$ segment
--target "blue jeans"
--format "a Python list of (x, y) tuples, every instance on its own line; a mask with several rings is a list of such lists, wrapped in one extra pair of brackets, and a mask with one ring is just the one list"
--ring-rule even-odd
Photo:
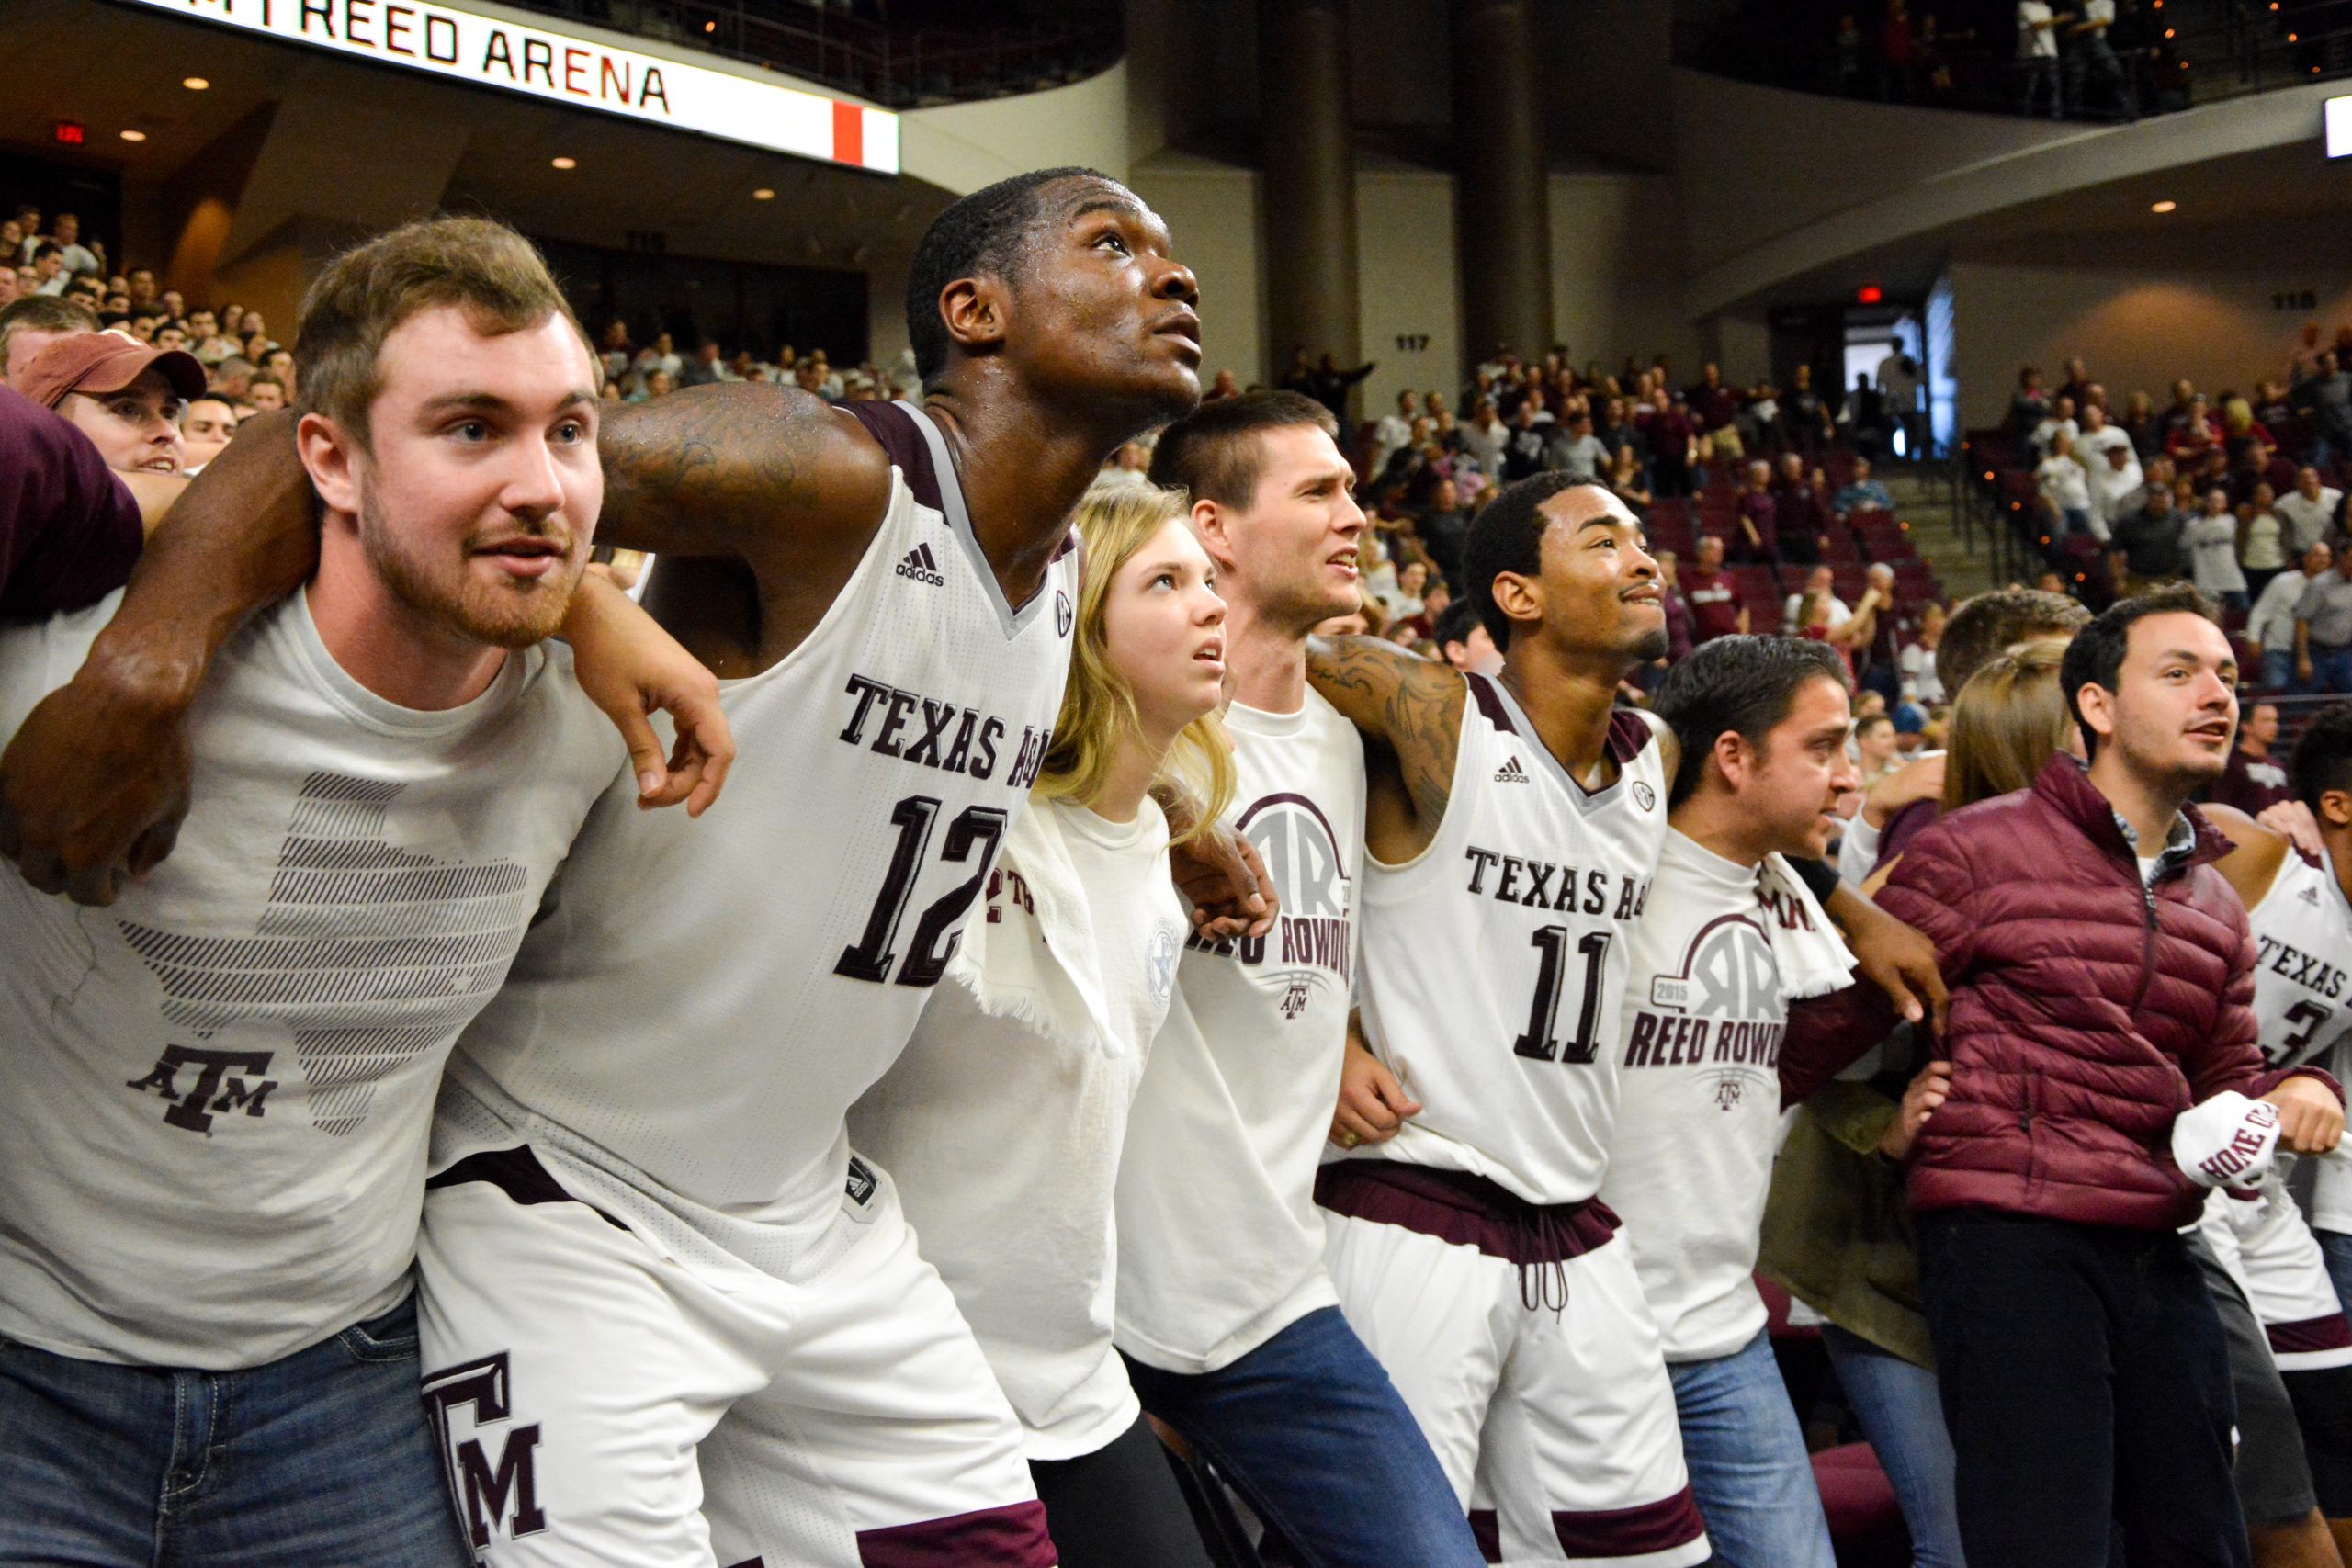
[(1834, 1568), (1835, 1556), (1817, 1486), (1796, 1414), (1766, 1335), (1760, 1332), (1740, 1350), (1714, 1359), (1668, 1365), (1692, 1489), (1718, 1562), (1725, 1568)]
[(2332, 649), (2313, 644), (2308, 648), (2312, 670), (2311, 681), (2300, 684), (2300, 690), (2308, 694), (2352, 694), (2352, 647)]
[(68, 1358), (9, 1341), (0, 1345), (0, 1563), (171, 1564), (173, 1568), (459, 1568), (474, 1560), (459, 1536), (421, 1396), (413, 1301), (271, 1364), (229, 1373), (150, 1369)]
[(1460, 1501), (1388, 1376), (1333, 1306), (1307, 1314), (1238, 1360), (1211, 1373), (1177, 1374), (1128, 1360), (1130, 1376), (1144, 1408), (1206, 1456), (1269, 1528), (1284, 1538), (1308, 1568), (1480, 1568), (1483, 1560)]
[(1954, 1490), (1954, 1453), (1945, 1425), (1936, 1374), (1830, 1324), (1822, 1329), (1824, 1343), (1843, 1392), (1894, 1490), (1912, 1540), (1915, 1568), (1964, 1568)]
[(2262, 656), (2260, 678), (2263, 691), (2285, 692), (2294, 684), (2294, 655), (2291, 648), (2265, 647)]
[(2319, 1244), (2339, 1303), (2352, 1303), (2352, 1235), (2315, 1229), (2313, 1234)]

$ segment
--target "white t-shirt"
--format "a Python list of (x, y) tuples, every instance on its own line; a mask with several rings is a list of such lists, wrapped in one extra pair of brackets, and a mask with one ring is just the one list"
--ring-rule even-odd
[(2031, 26), (2037, 22), (2049, 22), (2052, 17), (2052, 7), (2043, 0), (2021, 0), (2017, 8), (2019, 57), (2023, 59), (2042, 58), (2055, 59), (2058, 53), (2055, 28)]
[(2255, 603), (2245, 629), (2246, 637), (2267, 651), (2272, 649), (2291, 649), (2296, 607), (2310, 581), (2299, 570), (2289, 570), (2271, 580)]
[(1766, 924), (1784, 917), (1760, 896), (1758, 869), (1723, 859), (1679, 832), (1669, 829), (1645, 912), (1634, 938), (1620, 1047), (1623, 1055), (1616, 1130), (1600, 1198), (1621, 1217), (1669, 1363), (1709, 1359), (1736, 1352), (1764, 1328), (1768, 1313), (1752, 1280), (1780, 1121), (1777, 1062), (1787, 1014)]
[(1355, 965), (1363, 851), (1364, 775), (1359, 735), (1338, 711), (1310, 689), (1299, 712), (1276, 716), (1233, 704), (1225, 716), (1235, 741), (1238, 785), (1232, 822), (1260, 851), (1282, 900), (1278, 929), (1263, 939), (1186, 950), (1177, 992), (1134, 1106), (1117, 1189), (1117, 1345), (1143, 1363), (1189, 1374), (1218, 1370), (1254, 1349), (1298, 1318), (1337, 1301), (1322, 1264), (1324, 1228), (1312, 1187), (1338, 1095)]
[(2289, 549), (2299, 558), (2311, 546), (2326, 536), (2342, 497), (2341, 491), (2323, 485), (2317, 499), (2306, 499), (2298, 489), (2278, 498), (2273, 508), (2289, 526)]
[[(947, 1282), (1022, 1423), (1028, 1459), (1057, 1461), (1098, 1450), (1133, 1426), (1139, 1408), (1113, 1343), (1114, 1259), (1114, 1186), (1131, 1105), (1170, 999), (1186, 920), (1169, 873), (1167, 821), (1148, 799), (1130, 824), (1112, 824), (1085, 807), (1057, 801), (1035, 808), (1046, 820), (1015, 829), (1051, 829), (1068, 856), (1066, 870), (1023, 863), (1015, 837), (991, 876), (986, 909), (978, 976), (959, 960), (928, 1005), (902, 1056), (850, 1112), (852, 1146), (891, 1174), (923, 1256)], [(1077, 947), (1091, 933), (1091, 961), (1082, 965), (1101, 985), (1101, 1027), (1075, 1028), (1041, 993), (1067, 994), (1040, 899), (1060, 899), (1062, 942)], [(989, 984), (1009, 971), (1045, 976), (1031, 987)], [(1005, 965), (985, 955), (1000, 942), (1022, 950)]]
[(2042, 494), (2060, 510), (2089, 511), (2091, 502), (2086, 476), (2082, 467), (2071, 457), (2053, 455), (2043, 459), (2035, 468), (2035, 477)]
[[(1847, 624), (1854, 617), (1852, 610), (1833, 594), (1826, 601), (1827, 627), (1833, 630)], [(1784, 629), (1793, 632), (1804, 604), (1804, 594), (1789, 594), (1784, 603)]]
[[(613, 730), (571, 681), (570, 650), (554, 644), (513, 655), (481, 697), (448, 712), (413, 712), (375, 696), (334, 663), (300, 592), (258, 617), (224, 649), (191, 716), (192, 804), (172, 856), (105, 908), (83, 908), (0, 874), (0, 1336), (77, 1359), (215, 1371), (258, 1367), (392, 1307), (409, 1290), (435, 1092), (452, 1042), (500, 987), (547, 884), (624, 755)], [(118, 600), (0, 635), (0, 734), (12, 733), (37, 700), (72, 677)]]
[(2237, 519), (2226, 513), (2220, 515), (2199, 515), (2189, 521), (2182, 538), (2190, 554), (2193, 578), (2197, 587), (2207, 593), (2243, 592), (2247, 585), (2237, 558)]

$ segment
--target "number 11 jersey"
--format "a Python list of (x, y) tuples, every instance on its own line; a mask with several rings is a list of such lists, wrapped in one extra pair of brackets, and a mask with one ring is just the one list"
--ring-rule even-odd
[(1027, 806), (1061, 701), (1077, 600), (1077, 549), (1066, 547), (1025, 606), (1010, 607), (974, 534), (943, 435), (911, 403), (849, 405), (890, 456), (893, 472), (886, 515), (855, 570), (807, 640), (772, 668), (720, 689), (740, 750), (725, 799), (701, 821), (637, 809), (633, 780), (620, 778), (595, 808), (501, 993), (461, 1040), (435, 1134), (435, 1168), (520, 1134), (567, 1189), (677, 1249), (699, 1236), (775, 1274), (800, 1268), (803, 1249), (869, 1175), (853, 1168), (844, 1128), (847, 1109), (898, 1058), (974, 910), (1009, 826)]
[(1424, 1109), (1392, 1141), (1357, 1154), (1476, 1174), (1535, 1205), (1567, 1204), (1592, 1197), (1601, 1184), (1616, 1120), (1622, 1006), (1632, 941), (1665, 842), (1668, 780), (1649, 719), (1632, 709), (1611, 713), (1606, 748), (1618, 777), (1605, 787), (1589, 791), (1568, 774), (1501, 682), (1472, 674), (1449, 801), (1435, 840), (1416, 859), (1395, 866), (1366, 857), (1361, 996), (1366, 1040)]

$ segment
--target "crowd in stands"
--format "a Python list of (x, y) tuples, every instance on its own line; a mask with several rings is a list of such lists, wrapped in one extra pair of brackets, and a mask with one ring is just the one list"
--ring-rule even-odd
[(2340, 569), (2346, 492), (2352, 478), (2352, 326), (2325, 346), (2295, 357), (2279, 375), (2208, 395), (2182, 378), (2161, 406), (2144, 390), (2112, 396), (2079, 358), (2067, 362), (2063, 383), (2052, 389), (2038, 367), (2022, 368), (2002, 427), (1971, 434), (1979, 475), (2069, 591), (2095, 607), (2177, 581), (2190, 581), (2219, 603), (2239, 641), (2245, 678), (2264, 692), (2352, 693), (2352, 583)]
[[(273, 336), (262, 313), (235, 301), (190, 301), (179, 290), (160, 287), (156, 270), (141, 264), (117, 267), (101, 242), (85, 234), (76, 214), (19, 205), (0, 231), (0, 381), (51, 405), (91, 436), (114, 468), (193, 475), (221, 449), (245, 417), (291, 405), (296, 390), (292, 347)], [(626, 321), (607, 322), (598, 342), (607, 400), (638, 402), (712, 382), (759, 381), (796, 385), (834, 401), (888, 400), (910, 394), (916, 384), (910, 355), (891, 366), (834, 366), (821, 346), (800, 354), (788, 343), (764, 356), (744, 344), (731, 352), (712, 337), (682, 347), (667, 330), (638, 344)], [(34, 364), (60, 337), (103, 331), (167, 352), (134, 387), (99, 397), (56, 379), (66, 360), (56, 361), (50, 376), (35, 376)]]

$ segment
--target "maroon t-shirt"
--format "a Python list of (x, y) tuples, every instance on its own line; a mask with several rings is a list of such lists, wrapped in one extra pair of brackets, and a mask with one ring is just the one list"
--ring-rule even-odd
[(2286, 769), (2275, 760), (2251, 760), (2242, 750), (2232, 750), (2223, 777), (2208, 791), (2211, 801), (2256, 816), (2274, 804), (2293, 798)]
[(1692, 616), (1696, 641), (1700, 643), (1736, 634), (1739, 605), (1734, 581), (1729, 572), (1692, 568), (1681, 573), (1679, 587)]
[(0, 388), (0, 616), (28, 620), (85, 607), (125, 583), (144, 543), (138, 503), (88, 439), (62, 417), (6, 388)]

